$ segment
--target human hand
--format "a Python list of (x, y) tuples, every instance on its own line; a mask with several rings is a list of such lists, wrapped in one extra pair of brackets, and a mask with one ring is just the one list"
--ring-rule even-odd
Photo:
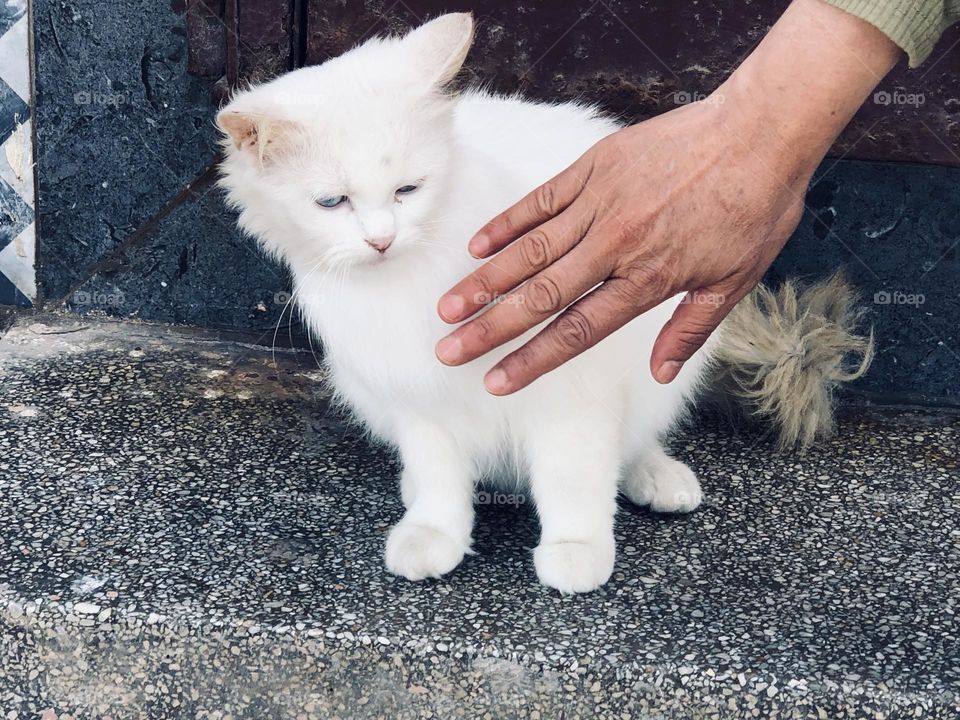
[(513, 302), (498, 302), (439, 342), (437, 358), (453, 366), (473, 360), (566, 309), (529, 342), (502, 360), (485, 378), (486, 389), (497, 396), (512, 393), (593, 345), (640, 314), (682, 291), (689, 293), (655, 341), (650, 367), (657, 381), (669, 383), (735, 305), (758, 282), (798, 223), (808, 182), (833, 140), (899, 55), (895, 46), (875, 28), (818, 0), (796, 0), (744, 64), (709, 98), (618, 132), (595, 145), (573, 165), (484, 226), (469, 244), (470, 253), (481, 258), (495, 257), (450, 290), (437, 305), (442, 319), (453, 324), (467, 319), (487, 303), (511, 291), (519, 297)]

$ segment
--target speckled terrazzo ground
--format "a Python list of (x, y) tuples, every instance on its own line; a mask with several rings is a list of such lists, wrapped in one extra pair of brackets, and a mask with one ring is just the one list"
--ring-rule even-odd
[(618, 524), (619, 560), (611, 583), (589, 596), (563, 597), (537, 584), (530, 557), (537, 527), (530, 506), (492, 502), (479, 506), (475, 555), (444, 580), (415, 585), (385, 574), (380, 556), (387, 529), (402, 514), (389, 455), (369, 447), (329, 409), (310, 353), (275, 352), (164, 327), (39, 316), (21, 318), (0, 341), (0, 718), (543, 718), (898, 718), (956, 718), (960, 713), (960, 494), (957, 419), (902, 412), (883, 418), (854, 413), (841, 423), (839, 437), (801, 458), (769, 455), (764, 439), (708, 419), (674, 439), (674, 450), (702, 475), (706, 505), (692, 516), (664, 517), (623, 505)]

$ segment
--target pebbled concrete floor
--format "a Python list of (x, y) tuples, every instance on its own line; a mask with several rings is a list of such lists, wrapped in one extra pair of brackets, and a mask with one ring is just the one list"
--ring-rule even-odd
[(692, 516), (664, 517), (624, 505), (618, 520), (619, 559), (610, 584), (589, 596), (563, 597), (537, 584), (529, 555), (538, 534), (531, 507), (492, 501), (479, 507), (474, 556), (443, 580), (414, 584), (386, 575), (380, 560), (386, 529), (402, 515), (391, 456), (369, 446), (329, 408), (315, 360), (309, 353), (265, 349), (179, 328), (43, 315), (19, 318), (0, 340), (0, 703), (4, 718), (187, 718), (775, 718), (956, 718), (960, 713), (960, 504), (957, 417), (909, 411), (852, 410), (841, 420), (838, 437), (803, 456), (772, 456), (762, 435), (706, 417), (674, 438), (674, 451), (701, 474), (708, 501)]

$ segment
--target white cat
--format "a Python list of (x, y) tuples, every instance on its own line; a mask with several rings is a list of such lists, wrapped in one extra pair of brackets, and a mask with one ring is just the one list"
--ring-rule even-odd
[(293, 270), (295, 296), (310, 328), (320, 335), (335, 392), (375, 436), (398, 449), (402, 460), (401, 493), (406, 512), (387, 537), (386, 568), (411, 580), (440, 576), (456, 567), (470, 551), (475, 487), (479, 479), (521, 484), (535, 502), (543, 531), (533, 559), (541, 582), (566, 593), (591, 591), (611, 577), (615, 555), (613, 528), (618, 490), (634, 502), (664, 512), (688, 512), (701, 504), (701, 489), (693, 471), (664, 452), (659, 439), (676, 423), (701, 380), (714, 342), (687, 363), (678, 379), (666, 387), (653, 381), (647, 363), (655, 337), (681, 298), (671, 300), (641, 316), (608, 339), (515, 395), (495, 398), (483, 389), (483, 372), (531, 335), (462, 367), (445, 367), (434, 356), (434, 344), (451, 330), (436, 314), (439, 296), (479, 264), (466, 252), (466, 241), (486, 221), (567, 166), (618, 125), (582, 104), (539, 104), (475, 91), (452, 96), (444, 88), (460, 69), (471, 44), (474, 23), (468, 13), (438, 17), (401, 38), (375, 39), (319, 66), (301, 69), (237, 94), (217, 119), (226, 136), (222, 180), (231, 204), (240, 210), (239, 224)]

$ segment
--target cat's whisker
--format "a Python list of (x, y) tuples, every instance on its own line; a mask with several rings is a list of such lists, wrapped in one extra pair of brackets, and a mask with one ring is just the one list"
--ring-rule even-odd
[[(341, 261), (343, 253), (340, 248), (335, 247), (326, 249), (297, 281), (289, 297), (285, 303), (274, 329), (271, 345), (271, 352), (274, 365), (277, 365), (275, 356), (277, 335), (285, 313), (289, 310), (290, 326), (288, 326), (288, 337), (292, 346), (292, 325), (294, 308), (298, 311), (301, 317), (309, 320), (309, 316), (302, 304), (297, 302), (307, 289), (307, 281), (319, 271), (325, 268), (331, 272), (326, 275), (322, 274), (318, 278), (321, 285), (331, 283), (335, 288), (343, 282), (346, 269)], [(322, 364), (317, 360), (308, 321), (307, 339), (314, 359), (318, 366), (322, 369)], [(327, 295), (336, 297), (336, 292)], [(321, 293), (316, 293), (319, 298)]]
[[(293, 311), (297, 306), (294, 304), (303, 287), (302, 283), (295, 286), (283, 307), (275, 327), (271, 343), (271, 360), (276, 367), (276, 347), (277, 335), (285, 313), (290, 309), (289, 319), (292, 327), (293, 317)], [(316, 271), (322, 267), (323, 261), (322, 256), (308, 271), (303, 279), (304, 281), (310, 278)], [(288, 335), (292, 346), (292, 328)]]

